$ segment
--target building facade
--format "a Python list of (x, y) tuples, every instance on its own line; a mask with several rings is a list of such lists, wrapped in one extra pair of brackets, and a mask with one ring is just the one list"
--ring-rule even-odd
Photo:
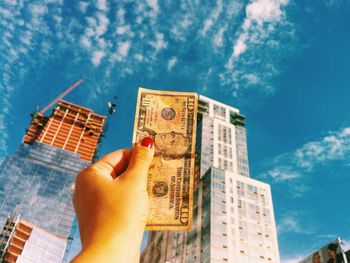
[(4, 224), (9, 213), (17, 206), (22, 218), (62, 238), (68, 238), (75, 214), (71, 200), (77, 173), (90, 164), (94, 157), (103, 128), (105, 117), (94, 113), (89, 109), (68, 102), (60, 101), (49, 117), (38, 115), (34, 116), (29, 128), (24, 137), (23, 142), (15, 153), (6, 157), (0, 166), (0, 225)]
[(18, 217), (9, 217), (5, 223), (4, 227), (0, 235), (0, 261), (7, 263), (51, 263), (58, 263), (62, 262), (65, 253), (66, 245), (66, 239), (58, 237), (31, 223)]
[(172, 262), (176, 263), (195, 262), (212, 262), (257, 263), (271, 262), (280, 263), (271, 191), (268, 184), (250, 178), (247, 149), (245, 124), (244, 118), (237, 109), (202, 96), (199, 97), (199, 107), (196, 149), (195, 187), (194, 194), (193, 227), (190, 231), (157, 231), (149, 232), (148, 244), (141, 256), (141, 262)]

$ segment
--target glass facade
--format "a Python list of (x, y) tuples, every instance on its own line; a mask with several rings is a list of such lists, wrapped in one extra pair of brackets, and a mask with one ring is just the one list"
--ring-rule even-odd
[(72, 223), (75, 215), (71, 199), (76, 174), (89, 165), (88, 161), (80, 160), (79, 155), (48, 145), (35, 142), (32, 144), (21, 144), (16, 153), (6, 157), (0, 166), (0, 224), (3, 225), (8, 214), (17, 206), (22, 217), (52, 233), (65, 238), (69, 236)]
[(201, 161), (200, 162), (200, 166), (201, 176), (203, 176), (206, 171), (210, 168), (213, 162), (214, 150), (213, 142), (214, 138), (214, 123), (212, 119), (204, 118), (200, 118), (197, 129), (197, 150), (200, 154), (199, 157)]
[(246, 131), (244, 127), (240, 126), (236, 126), (235, 132), (236, 146), (237, 166), (237, 171), (240, 175), (249, 177), (249, 172), (248, 157), (247, 150), (246, 135)]

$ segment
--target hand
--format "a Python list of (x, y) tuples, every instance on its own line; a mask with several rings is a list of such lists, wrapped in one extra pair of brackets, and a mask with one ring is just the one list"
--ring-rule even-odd
[(105, 156), (84, 170), (77, 176), (75, 192), (73, 198), (73, 202), (77, 216), (82, 244), (82, 250), (72, 262), (138, 262), (141, 242), (148, 215), (149, 203), (147, 188), (147, 178), (148, 170), (154, 155), (153, 142), (151, 138), (148, 137), (143, 139), (141, 143), (134, 146), (132, 150), (126, 149), (113, 152)]

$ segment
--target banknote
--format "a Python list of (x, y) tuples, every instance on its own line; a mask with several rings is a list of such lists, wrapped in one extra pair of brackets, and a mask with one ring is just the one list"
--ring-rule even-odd
[(197, 111), (198, 95), (195, 93), (149, 90), (139, 87), (134, 126), (133, 142), (136, 143), (148, 136), (152, 137), (154, 141), (155, 154), (148, 173), (147, 188), (150, 200), (150, 210), (146, 230), (181, 230), (190, 229), (192, 225), (193, 199), (194, 167), (196, 132)]

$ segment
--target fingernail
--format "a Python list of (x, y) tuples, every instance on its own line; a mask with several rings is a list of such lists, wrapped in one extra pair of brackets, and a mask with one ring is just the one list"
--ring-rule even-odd
[(146, 137), (144, 138), (143, 138), (140, 144), (142, 145), (140, 146), (148, 147), (146, 148), (151, 149), (153, 146), (153, 139), (150, 137)]

